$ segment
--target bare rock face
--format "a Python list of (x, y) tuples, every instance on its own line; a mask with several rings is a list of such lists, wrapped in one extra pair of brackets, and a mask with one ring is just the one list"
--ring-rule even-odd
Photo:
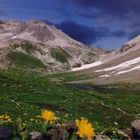
[(128, 52), (129, 52), (136, 49), (140, 49), (140, 36), (138, 36), (133, 39), (127, 42), (119, 49), (114, 53), (118, 54), (122, 54)]
[(31, 26), (29, 29), (29, 32), (32, 32), (32, 35), (40, 41), (43, 42), (45, 42), (49, 40), (54, 40), (55, 37), (54, 36), (48, 29), (46, 26), (42, 26), (36, 25), (35, 26)]
[(4, 21), (0, 20), (0, 24), (4, 24)]
[(18, 25), (16, 31), (15, 29), (15, 34), (18, 34), (26, 30), (27, 26), (28, 27), (26, 23), (24, 22), (22, 22), (22, 23)]
[(121, 49), (120, 48), (120, 53), (123, 53), (133, 48), (134, 46), (135, 48), (135, 44), (133, 43), (131, 44), (127, 44), (123, 45)]
[(41, 21), (32, 21), (27, 23), (25, 22), (21, 22), (23, 23), (19, 24), (16, 30), (16, 34), (22, 34), (22, 32), (32, 33), (30, 34), (37, 39), (37, 40), (41, 42), (45, 42), (49, 40), (53, 40), (54, 38), (53, 34), (51, 33), (46, 25), (47, 24)]
[(140, 120), (136, 120), (131, 123), (133, 135), (134, 139), (140, 139)]

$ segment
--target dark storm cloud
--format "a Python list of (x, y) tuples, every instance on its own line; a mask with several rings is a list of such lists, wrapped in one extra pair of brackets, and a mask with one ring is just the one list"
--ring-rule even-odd
[(68, 11), (65, 7), (61, 7), (61, 6), (56, 9), (56, 10), (60, 11), (58, 12), (61, 13), (63, 16), (68, 17), (72, 16), (72, 13)]
[(100, 35), (90, 27), (78, 24), (78, 23), (70, 21), (66, 21), (64, 22), (63, 22), (57, 25), (58, 29), (59, 28), (67, 34), (73, 38), (84, 43), (88, 44), (92, 43), (93, 40), (95, 43), (96, 39), (97, 41)]
[[(62, 4), (66, 4), (71, 2), (71, 4), (78, 6), (79, 6), (86, 9), (83, 13), (83, 10), (80, 14), (80, 12), (74, 13), (77, 14), (80, 16), (82, 16), (88, 18), (103, 18), (105, 20), (110, 17), (112, 19), (116, 19), (117, 17), (117, 20), (122, 19), (127, 21), (130, 18), (134, 20), (133, 22), (140, 20), (140, 15), (139, 17), (140, 9), (140, 0), (58, 0), (64, 3)], [(95, 12), (96, 9), (99, 12)]]
[(71, 21), (66, 21), (56, 25), (57, 27), (70, 36), (76, 40), (80, 41), (86, 44), (90, 44), (94, 43), (102, 38), (111, 36), (116, 37), (121, 37), (126, 35), (124, 31), (120, 30), (111, 31), (107, 28), (103, 27), (99, 28), (91, 27), (79, 24), (75, 22)]
[(127, 14), (131, 12), (136, 13), (140, 12), (140, 0), (74, 0), (76, 1), (80, 4), (85, 7), (94, 7), (100, 9), (100, 11), (102, 11), (109, 14), (114, 15), (112, 14), (117, 15), (123, 15)]
[[(94, 32), (92, 34), (93, 37), (86, 39), (89, 40), (94, 38), (94, 42), (99, 39), (107, 37), (113, 35), (111, 36), (120, 37), (126, 37), (129, 39), (133, 39), (131, 38), (135, 37), (140, 34), (140, 15), (139, 17), (140, 11), (140, 0), (59, 0), (65, 4), (70, 3), (74, 5), (78, 6), (82, 9), (76, 11), (75, 14), (76, 15), (82, 18), (86, 18), (86, 20), (95, 20), (99, 21), (100, 25), (99, 24), (95, 25), (96, 29), (89, 30), (91, 31), (88, 33), (91, 34), (90, 32)], [(106, 28), (110, 28), (110, 30), (115, 28), (119, 29), (116, 31), (105, 31)], [(114, 21), (115, 25), (114, 27), (113, 23)], [(101, 26), (104, 28), (99, 28)], [(127, 35), (126, 33), (127, 31)]]

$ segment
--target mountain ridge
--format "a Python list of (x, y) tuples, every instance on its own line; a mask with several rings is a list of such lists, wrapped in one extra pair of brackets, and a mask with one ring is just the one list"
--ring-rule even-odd
[[(47, 66), (49, 71), (65, 71), (69, 70), (73, 67), (79, 66), (97, 61), (100, 57), (100, 54), (103, 54), (104, 52), (103, 50), (95, 48), (91, 48), (85, 45), (84, 44), (73, 39), (64, 33), (59, 29), (58, 29), (53, 25), (46, 24), (46, 22), (45, 21), (37, 20), (26, 21), (28, 22), (18, 21), (1, 21), (0, 24), (0, 53), (1, 51), (0, 60), (1, 64), (0, 65), (2, 67), (9, 67), (9, 63), (6, 58), (8, 52), (13, 51), (18, 51), (23, 53), (27, 55), (27, 54), (38, 59), (44, 64)], [(29, 53), (25, 48), (25, 44), (29, 44), (29, 45), (34, 51)], [(14, 66), (14, 64), (11, 65)], [(35, 48), (33, 47), (36, 46)]]

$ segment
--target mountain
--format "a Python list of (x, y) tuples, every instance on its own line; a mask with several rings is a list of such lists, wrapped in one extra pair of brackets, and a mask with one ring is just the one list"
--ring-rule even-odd
[(63, 32), (55, 27), (54, 25), (50, 25), (45, 22), (45, 21), (36, 20), (32, 20), (27, 22), (15, 21), (0, 21), (0, 67), (8, 68), (9, 67), (15, 68), (42, 69), (46, 69), (51, 72), (58, 71), (64, 71), (69, 70), (74, 67), (79, 66), (97, 61), (100, 57), (98, 56), (105, 52), (104, 51), (100, 49), (95, 48), (91, 48), (71, 38)]
[(140, 83), (140, 41), (140, 36), (137, 36), (137, 37), (129, 41), (123, 45), (123, 46), (116, 50), (108, 54), (104, 55), (102, 55), (101, 59), (98, 61), (89, 65), (84, 65), (80, 70), (80, 68), (74, 68), (73, 71), (83, 70), (80, 72), (89, 76), (88, 82), (92, 82), (96, 84), (111, 84), (130, 83)]

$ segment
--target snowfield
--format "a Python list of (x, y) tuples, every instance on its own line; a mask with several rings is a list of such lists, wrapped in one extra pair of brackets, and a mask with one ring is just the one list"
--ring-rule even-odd
[(99, 76), (100, 78), (109, 77), (111, 76), (108, 74), (103, 75)]
[[(113, 75), (118, 75), (133, 71), (134, 70), (139, 70), (140, 68), (140, 57), (137, 57), (137, 58), (124, 62), (115, 66), (109, 67), (107, 68), (94, 71), (95, 72), (110, 72), (107, 74), (101, 75), (98, 77), (102, 78), (109, 77)], [(72, 68), (72, 71), (78, 71), (86, 69), (95, 67), (100, 65), (103, 64), (101, 61), (96, 61), (98, 62), (90, 63), (92, 64), (83, 65), (80, 67), (76, 68)]]
[(120, 70), (128, 68), (133, 65), (139, 63), (140, 63), (140, 57), (133, 59), (125, 62), (112, 67), (107, 68), (99, 70), (94, 71), (96, 72), (100, 72), (107, 71), (105, 72), (115, 70)]
[(140, 69), (140, 65), (139, 65), (137, 66), (136, 66), (128, 70), (121, 71), (115, 74), (117, 75), (129, 72), (131, 71)]
[(95, 62), (90, 64), (83, 65), (80, 67), (76, 68), (72, 68), (72, 71), (78, 71), (90, 68), (98, 66), (102, 64), (102, 62), (100, 61)]

